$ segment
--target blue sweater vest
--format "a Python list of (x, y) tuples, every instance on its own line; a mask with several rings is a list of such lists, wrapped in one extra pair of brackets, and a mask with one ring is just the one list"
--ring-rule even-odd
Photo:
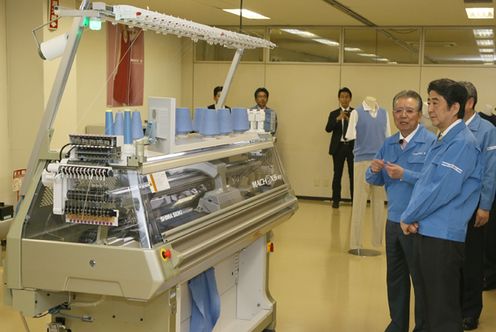
[(362, 106), (360, 106), (355, 109), (358, 113), (358, 121), (356, 125), (356, 139), (354, 149), (354, 160), (357, 162), (361, 161), (372, 160), (377, 152), (381, 147), (385, 140), (386, 136), (385, 137), (387, 122), (387, 113), (382, 107), (377, 111), (377, 115), (374, 119), (370, 114), (370, 113), (364, 110)]

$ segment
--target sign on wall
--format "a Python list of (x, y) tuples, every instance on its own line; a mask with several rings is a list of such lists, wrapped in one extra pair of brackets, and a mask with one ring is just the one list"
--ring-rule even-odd
[[(48, 19), (50, 22), (49, 27), (48, 25), (49, 30), (53, 30), (51, 31), (57, 30), (58, 26), (58, 16), (55, 12), (55, 7), (58, 6), (59, 6), (59, 0), (49, 0), (48, 11)], [(54, 20), (53, 22), (51, 21)]]

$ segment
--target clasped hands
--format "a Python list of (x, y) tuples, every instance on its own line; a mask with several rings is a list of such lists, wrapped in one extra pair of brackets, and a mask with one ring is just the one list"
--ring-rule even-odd
[(402, 230), (405, 235), (413, 234), (417, 233), (419, 226), (417, 222), (411, 223), (413, 224), (408, 224), (401, 222), (400, 221), (400, 225)]
[(336, 119), (337, 121), (342, 120), (349, 120), (349, 116), (347, 112), (343, 111), (342, 110)]

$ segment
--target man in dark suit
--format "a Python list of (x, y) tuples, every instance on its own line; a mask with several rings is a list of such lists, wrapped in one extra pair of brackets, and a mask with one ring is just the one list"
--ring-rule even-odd
[(354, 159), (353, 154), (354, 140), (347, 140), (345, 137), (348, 126), (349, 117), (350, 113), (353, 108), (349, 106), (352, 99), (352, 92), (347, 87), (343, 87), (338, 92), (338, 98), (340, 107), (329, 114), (328, 121), (325, 129), (327, 133), (332, 133), (329, 149), (329, 154), (333, 157), (334, 172), (332, 184), (332, 208), (339, 208), (339, 203), (341, 199), (341, 181), (345, 160), (347, 161), (350, 184), (350, 190), (351, 198), (353, 198), (353, 165)]
[[(221, 86), (216, 86), (213, 91), (213, 94), (214, 104), (208, 106), (207, 108), (210, 109), (216, 109), (216, 105), (218, 101), (220, 98), (223, 87)], [(225, 105), (222, 107), (229, 109), (229, 110), (231, 109), (229, 106)]]

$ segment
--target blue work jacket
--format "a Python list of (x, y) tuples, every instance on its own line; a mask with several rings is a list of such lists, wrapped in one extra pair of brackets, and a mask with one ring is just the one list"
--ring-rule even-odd
[(413, 189), (423, 167), (428, 150), (436, 140), (436, 136), (420, 124), (418, 130), (403, 151), (399, 143), (399, 132), (392, 136), (388, 137), (374, 158), (382, 160), (386, 163), (389, 162), (400, 165), (404, 170), (404, 174), (401, 180), (390, 178), (385, 169), (377, 173), (372, 172), (369, 166), (366, 172), (366, 180), (369, 184), (380, 186), (384, 185), (386, 190), (388, 202), (388, 220), (399, 223), (401, 219), (401, 215), (408, 205)]
[(468, 125), (468, 127), (475, 137), (481, 151), (481, 159), (483, 166), (482, 184), (481, 195), (479, 204), (479, 208), (489, 211), (490, 210), (495, 196), (496, 186), (496, 127), (492, 125), (489, 121), (482, 119), (479, 114), (476, 113), (474, 118)]
[(418, 232), (423, 235), (443, 239), (461, 242), (465, 241), (467, 225), (478, 203), (480, 194), (482, 171), (482, 166), (480, 160), (480, 150), (475, 138), (462, 120), (456, 125), (440, 140), (435, 142), (427, 154), (423, 170), (414, 187), (410, 201), (400, 219), (405, 223), (410, 224), (414, 222), (419, 222)]

